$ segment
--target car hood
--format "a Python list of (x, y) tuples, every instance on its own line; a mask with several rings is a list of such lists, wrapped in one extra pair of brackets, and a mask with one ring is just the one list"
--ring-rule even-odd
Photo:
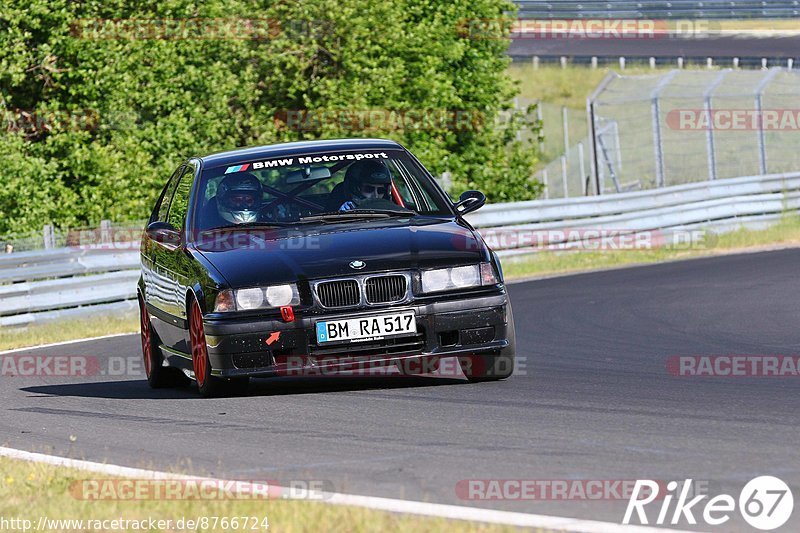
[[(222, 275), (231, 286), (235, 288), (384, 271), (434, 267), (473, 263), (489, 260), (489, 253), (481, 238), (462, 222), (451, 219), (432, 219), (407, 218), (332, 224), (322, 226), (273, 229), (255, 229), (219, 232), (214, 239), (204, 238), (194, 246)], [(357, 270), (349, 266), (352, 261), (362, 261), (366, 266)]]

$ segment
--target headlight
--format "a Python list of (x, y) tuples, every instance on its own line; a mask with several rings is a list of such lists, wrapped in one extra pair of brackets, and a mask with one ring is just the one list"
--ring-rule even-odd
[(231, 311), (276, 308), (288, 305), (296, 305), (300, 303), (298, 290), (295, 284), (280, 285), (221, 291), (216, 298), (215, 307), (215, 312), (227, 312)]
[(498, 284), (497, 276), (493, 267), (490, 263), (482, 263), (479, 265), (473, 265), (449, 268), (422, 271), (422, 292), (427, 293), (438, 292), (473, 287)]

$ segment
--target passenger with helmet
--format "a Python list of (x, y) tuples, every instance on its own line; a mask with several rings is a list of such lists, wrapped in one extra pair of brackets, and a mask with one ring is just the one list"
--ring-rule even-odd
[(338, 207), (338, 211), (347, 211), (356, 208), (370, 200), (379, 200), (390, 201), (391, 177), (389, 170), (383, 162), (371, 160), (357, 162), (351, 165), (346, 172), (342, 187), (348, 198)]

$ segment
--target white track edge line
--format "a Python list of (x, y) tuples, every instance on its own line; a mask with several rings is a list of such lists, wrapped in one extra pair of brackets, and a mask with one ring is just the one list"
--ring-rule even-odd
[(23, 347), (8, 350), (0, 351), (0, 355), (4, 355), (17, 352), (41, 349), (84, 342), (100, 340), (124, 336), (134, 335), (138, 335), (138, 332), (131, 332), (127, 333), (122, 333), (110, 334), (92, 337), (70, 340), (51, 343), (33, 346)]
[[(376, 510), (441, 518), (473, 521), (522, 527), (534, 527), (582, 533), (610, 533), (621, 531), (633, 533), (679, 532), (675, 530), (631, 525), (627, 526), (615, 523), (563, 517), (494, 510), (472, 507), (337, 493), (324, 493), (320, 503), (354, 506)], [(228, 480), (163, 472), (67, 458), (51, 455), (31, 452), (0, 446), (0, 456), (15, 459), (64, 467), (116, 476), (133, 478), (156, 479), (211, 480), (218, 482), (224, 482)]]

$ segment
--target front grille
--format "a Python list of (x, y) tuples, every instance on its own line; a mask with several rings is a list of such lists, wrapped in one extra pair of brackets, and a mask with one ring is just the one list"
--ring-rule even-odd
[(396, 302), (403, 300), (406, 294), (407, 288), (406, 278), (401, 275), (384, 276), (368, 278), (365, 283), (366, 301), (371, 304)]
[(318, 284), (316, 288), (317, 296), (321, 304), (325, 307), (332, 308), (354, 306), (360, 304), (360, 289), (357, 280), (335, 280), (337, 281), (323, 282)]

